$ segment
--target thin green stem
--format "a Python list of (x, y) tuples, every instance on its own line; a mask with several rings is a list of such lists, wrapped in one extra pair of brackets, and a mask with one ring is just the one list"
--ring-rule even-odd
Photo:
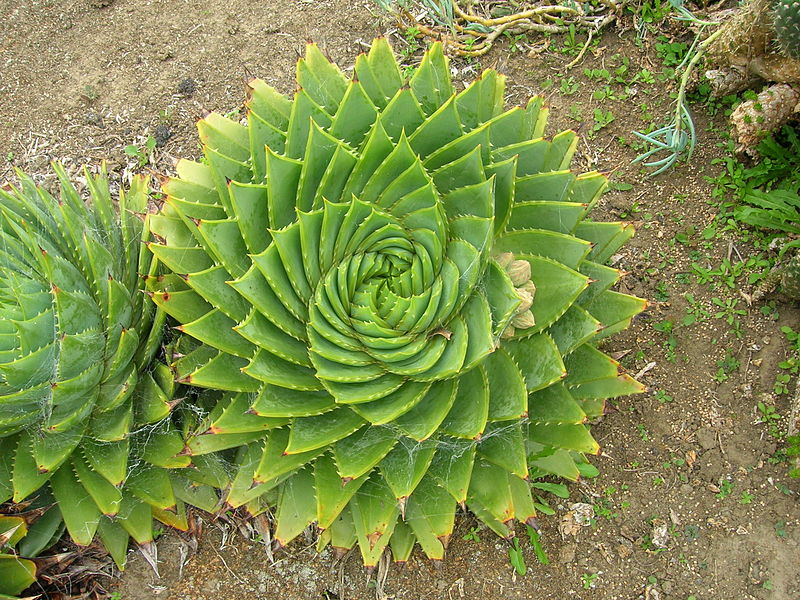
[[(685, 111), (684, 106), (686, 94), (689, 78), (694, 68), (702, 57), (704, 53), (705, 48), (711, 43), (720, 35), (721, 31), (718, 29), (706, 39), (699, 43), (693, 55), (684, 68), (681, 77), (676, 104), (674, 126), (676, 135), (679, 135), (683, 128), (683, 123)], [(690, 157), (693, 149), (690, 145), (688, 156)]]

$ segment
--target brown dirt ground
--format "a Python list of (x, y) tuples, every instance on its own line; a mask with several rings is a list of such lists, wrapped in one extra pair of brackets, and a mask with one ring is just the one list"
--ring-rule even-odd
[[(628, 353), (622, 361), (651, 389), (646, 395), (621, 399), (593, 431), (604, 450), (594, 461), (602, 475), (570, 486), (570, 500), (551, 499), (557, 515), (541, 519), (543, 542), (552, 564), (539, 565), (526, 539), (522, 545), (529, 571), (517, 577), (508, 561), (506, 543), (479, 529), (480, 542), (462, 539), (477, 523), (467, 515), (460, 517), (443, 564), (433, 564), (417, 553), (405, 567), (391, 566), (366, 574), (354, 553), (339, 561), (328, 551), (316, 556), (311, 543), (296, 542), (269, 561), (264, 547), (207, 518), (198, 552), (183, 564), (188, 544), (172, 533), (159, 540), (160, 579), (135, 552), (117, 588), (122, 600), (287, 599), (440, 598), (714, 600), (800, 598), (798, 481), (786, 478), (787, 465), (770, 463), (777, 444), (759, 418), (755, 403), (761, 399), (786, 415), (790, 396), (771, 394), (774, 381), (789, 346), (778, 327), (800, 323), (798, 308), (777, 301), (775, 313), (765, 316), (758, 305), (748, 306), (740, 292), (753, 292), (743, 277), (734, 288), (696, 284), (690, 273), (690, 252), (699, 251), (709, 266), (753, 252), (737, 239), (689, 237), (688, 244), (675, 243), (675, 234), (703, 230), (717, 210), (704, 176), (717, 174), (723, 116), (709, 119), (701, 109), (696, 110), (701, 142), (691, 162), (651, 180), (629, 162), (638, 152), (618, 139), (643, 126), (640, 104), (646, 103), (658, 123), (666, 120), (671, 107), (668, 84), (635, 85), (637, 94), (625, 100), (594, 101), (591, 92), (603, 86), (583, 76), (583, 67), (615, 67), (628, 55), (632, 69), (661, 70), (649, 37), (641, 48), (634, 44), (635, 32), (615, 29), (569, 74), (562, 70), (571, 57), (538, 51), (536, 42), (513, 53), (504, 44), (481, 61), (509, 75), (510, 102), (520, 102), (533, 93), (545, 93), (551, 106), (551, 132), (570, 127), (589, 134), (594, 108), (611, 109), (616, 120), (580, 145), (576, 167), (614, 172), (614, 179), (632, 184), (632, 190), (608, 194), (599, 205), (595, 219), (637, 218), (638, 234), (616, 259), (618, 266), (631, 273), (622, 287), (645, 298), (655, 298), (659, 289), (667, 294), (606, 349)], [(9, 0), (0, 4), (0, 124), (0, 181), (11, 178), (17, 166), (44, 182), (52, 181), (47, 163), (60, 159), (75, 173), (79, 164), (106, 161), (113, 178), (124, 178), (143, 167), (122, 150), (168, 128), (170, 133), (143, 168), (169, 173), (174, 156), (195, 157), (199, 150), (193, 122), (207, 110), (227, 112), (241, 105), (243, 79), (260, 76), (286, 93), (293, 91), (293, 66), (307, 39), (315, 40), (345, 69), (373, 37), (392, 28), (369, 0), (225, 1), (177, 0)], [(667, 357), (666, 336), (651, 326), (666, 319), (678, 323), (687, 313), (687, 292), (713, 314), (701, 323), (677, 328), (673, 361)], [(737, 338), (724, 320), (714, 317), (713, 297), (738, 300), (742, 337)], [(596, 518), (587, 527), (568, 527), (570, 504), (593, 504)], [(723, 383), (714, 378), (727, 351), (741, 363)], [(563, 77), (574, 77), (580, 88), (567, 96), (559, 88)], [(478, 65), (455, 62), (465, 79), (479, 71)], [(185, 79), (193, 79), (196, 91), (187, 94)]]

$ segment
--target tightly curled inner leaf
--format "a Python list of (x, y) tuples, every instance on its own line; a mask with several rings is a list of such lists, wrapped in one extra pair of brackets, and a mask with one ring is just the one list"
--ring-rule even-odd
[(642, 390), (594, 343), (627, 325), (645, 302), (610, 290), (620, 273), (601, 264), (633, 234), (628, 225), (587, 221), (586, 214), (607, 183), (599, 173), (576, 175), (567, 168), (577, 141), (573, 131), (542, 140), (547, 111), (537, 97), (524, 106), (503, 111), (504, 78), (491, 70), (456, 94), (440, 44), (433, 46), (410, 81), (404, 81), (386, 40), (376, 40), (368, 54), (359, 57), (350, 81), (312, 43), (296, 69), (300, 89), (290, 101), (259, 80), (250, 83), (246, 126), (213, 114), (199, 123), (206, 161), (178, 163), (178, 176), (165, 183), (166, 206), (150, 220), (159, 240), (148, 247), (174, 274), (147, 281), (154, 301), (181, 324), (178, 328), (201, 343), (175, 365), (184, 382), (229, 391), (187, 445), (195, 456), (235, 447), (238, 469), (227, 492), (227, 503), (254, 511), (277, 505), (277, 539), (284, 544), (314, 521), (323, 532), (319, 543), (348, 548), (358, 542), (366, 563), (373, 565), (389, 542), (397, 560), (405, 560), (416, 541), (430, 557), (442, 557), (457, 503), (464, 503), (493, 530), (508, 536), (510, 519), (531, 519), (536, 512), (527, 479), (552, 474), (576, 480), (584, 454), (599, 450), (584, 422), (602, 413), (604, 399)]
[(170, 414), (173, 377), (166, 365), (151, 366), (150, 361), (159, 348), (165, 315), (144, 298), (140, 269), (147, 274), (153, 260), (141, 243), (146, 227), (135, 213), (144, 214), (148, 197), (145, 179), (135, 178), (127, 194), (120, 192), (118, 215), (111, 197), (105, 172), (95, 178), (86, 173), (91, 205), (84, 202), (59, 165), (54, 166), (62, 187), (58, 200), (20, 173), (20, 188), (0, 188), (0, 503), (12, 497), (17, 503), (35, 494), (38, 503), (56, 503), (74, 542), (86, 545), (97, 531), (118, 563), (124, 563), (129, 533), (141, 544), (152, 540), (152, 515), (180, 527), (182, 512), (166, 513), (177, 505), (166, 469), (187, 466), (190, 458), (176, 455), (183, 448), (180, 436), (164, 418)]

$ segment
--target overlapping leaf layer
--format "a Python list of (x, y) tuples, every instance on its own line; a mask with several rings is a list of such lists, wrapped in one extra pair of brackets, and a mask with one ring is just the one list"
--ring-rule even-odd
[(174, 378), (168, 366), (149, 364), (160, 346), (165, 314), (145, 298), (140, 270), (148, 274), (153, 260), (141, 241), (147, 230), (140, 217), (147, 211), (147, 186), (144, 179), (135, 179), (128, 194), (120, 193), (118, 215), (111, 197), (105, 172), (96, 177), (85, 174), (92, 202), (86, 205), (60, 166), (55, 166), (62, 187), (58, 200), (20, 174), (20, 188), (0, 189), (0, 503), (12, 497), (16, 503), (33, 496), (39, 504), (59, 504), (47, 522), (57, 528), (63, 520), (75, 543), (90, 544), (97, 531), (119, 564), (123, 564), (130, 534), (140, 543), (152, 541), (152, 515), (176, 526), (186, 525), (181, 503), (175, 499), (167, 470), (187, 466), (191, 459), (177, 455), (183, 448), (182, 438), (165, 417), (170, 415)]
[(213, 114), (198, 123), (206, 160), (178, 163), (178, 176), (164, 183), (165, 207), (150, 222), (158, 240), (148, 247), (172, 273), (146, 281), (152, 298), (198, 345), (174, 365), (182, 382), (227, 392), (186, 444), (194, 458), (230, 448), (237, 468), (225, 490), (227, 504), (257, 511), (277, 506), (277, 539), (285, 544), (314, 521), (322, 532), (320, 543), (346, 548), (358, 543), (366, 564), (374, 564), (389, 543), (396, 558), (404, 561), (417, 541), (429, 557), (441, 557), (460, 502), (500, 535), (508, 535), (511, 520), (527, 521), (536, 514), (528, 480), (547, 475), (577, 479), (586, 454), (599, 450), (585, 423), (602, 413), (605, 398), (642, 391), (596, 344), (600, 339), (621, 329), (645, 306), (642, 300), (609, 290), (620, 273), (602, 264), (633, 234), (629, 225), (588, 221), (586, 215), (607, 182), (599, 173), (577, 175), (567, 169), (577, 141), (573, 131), (542, 139), (547, 113), (540, 98), (504, 112), (504, 78), (489, 70), (463, 91), (455, 92), (441, 46), (434, 44), (409, 82), (404, 79), (385, 39), (356, 60), (354, 77), (348, 78), (311, 43), (297, 67), (299, 90), (291, 101), (261, 81), (250, 82), (245, 125)]

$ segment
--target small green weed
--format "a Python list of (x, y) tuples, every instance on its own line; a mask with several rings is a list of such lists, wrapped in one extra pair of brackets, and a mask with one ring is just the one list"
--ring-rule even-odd
[(607, 126), (615, 120), (614, 113), (610, 110), (605, 110), (601, 108), (595, 108), (593, 112), (594, 123), (589, 133), (590, 138), (599, 131)]
[(84, 86), (81, 95), (86, 102), (91, 103), (95, 101), (99, 97), (99, 93), (97, 89), (92, 85), (88, 84)]
[(627, 10), (636, 14), (644, 23), (651, 24), (664, 20), (671, 10), (672, 7), (669, 0), (645, 0), (638, 8), (633, 5), (627, 6)]
[(673, 362), (676, 360), (676, 353), (675, 351), (678, 344), (677, 338), (674, 333), (674, 322), (666, 320), (652, 325), (655, 330), (667, 334), (667, 338), (663, 345), (664, 347), (666, 358), (668, 361)]
[(528, 42), (527, 36), (525, 33), (519, 34), (513, 34), (509, 31), (504, 31), (503, 34), (507, 39), (509, 44), (509, 52), (513, 54), (513, 53), (520, 52), (524, 49), (524, 45)]
[(594, 511), (597, 516), (609, 520), (616, 519), (619, 515), (619, 513), (615, 512), (613, 504), (609, 499), (603, 498), (599, 498), (593, 505)]
[(526, 530), (535, 555), (540, 564), (545, 565), (549, 565), (549, 559), (542, 546), (539, 533), (531, 526), (527, 525)]
[(768, 424), (769, 433), (772, 437), (779, 438), (783, 437), (777, 426), (783, 417), (776, 411), (775, 407), (768, 405), (761, 401), (757, 402), (757, 408), (760, 416), (758, 423)]
[(738, 307), (739, 300), (731, 298), (723, 299), (714, 296), (711, 301), (718, 309), (714, 316), (715, 318), (724, 320), (727, 323), (732, 326), (732, 331), (739, 340), (743, 335), (741, 328), (741, 322), (739, 317), (747, 315), (747, 311)]
[(684, 59), (689, 48), (688, 44), (684, 42), (670, 42), (665, 40), (655, 45), (656, 51), (665, 66), (670, 67), (674, 67), (680, 65)]
[(637, 75), (639, 81), (646, 84), (655, 84), (655, 79), (651, 71), (647, 69), (641, 69)]
[(143, 167), (149, 163), (153, 152), (156, 146), (156, 139), (152, 136), (148, 136), (144, 144), (140, 146), (133, 144), (124, 147), (125, 154), (136, 159), (139, 167)]
[(715, 494), (715, 497), (719, 499), (723, 499), (729, 496), (732, 492), (736, 484), (728, 480), (723, 480), (719, 487), (720, 491)]
[(572, 95), (578, 92), (580, 84), (574, 77), (570, 76), (562, 79), (560, 83), (559, 90), (563, 95)]
[(584, 70), (584, 74), (588, 79), (593, 80), (600, 80), (608, 82), (612, 81), (612, 76), (610, 72), (606, 69), (594, 69), (586, 68)]
[(655, 398), (661, 404), (669, 403), (673, 401), (673, 397), (667, 394), (665, 390), (656, 390), (654, 394)]
[(686, 310), (687, 314), (682, 321), (682, 325), (687, 326), (707, 320), (712, 314), (704, 308), (700, 301), (696, 300), (692, 294), (687, 293), (683, 296), (689, 305), (689, 306)]
[(583, 589), (590, 590), (588, 589), (593, 589), (596, 585), (597, 580), (600, 574), (596, 573), (586, 573), (581, 576)]
[(527, 573), (527, 568), (521, 547), (520, 546), (518, 538), (514, 538), (511, 546), (508, 550), (509, 560), (514, 569), (518, 575), (523, 576)]
[(730, 350), (726, 350), (726, 353), (724, 357), (716, 362), (718, 369), (714, 379), (719, 382), (725, 382), (729, 377), (729, 375), (736, 371), (739, 367), (741, 363)]
[(777, 521), (774, 525), (774, 529), (777, 536), (781, 538), (787, 537), (786, 525), (786, 521)]
[(462, 538), (463, 540), (468, 541), (480, 542), (481, 540), (478, 531), (478, 527), (472, 527), (469, 532), (465, 534)]
[(564, 38), (564, 46), (560, 49), (561, 53), (569, 55), (577, 55), (583, 47), (584, 43), (578, 40), (576, 36), (576, 29), (574, 24), (570, 24)]

